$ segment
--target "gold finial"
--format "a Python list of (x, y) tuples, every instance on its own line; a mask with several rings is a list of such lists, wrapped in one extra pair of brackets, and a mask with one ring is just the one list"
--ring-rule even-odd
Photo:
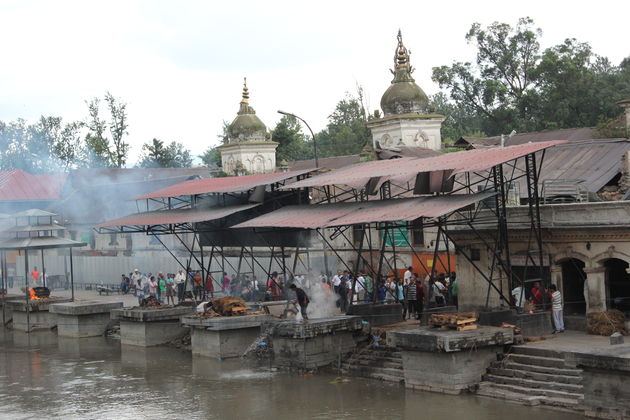
[(248, 103), (249, 95), (249, 93), (246, 82), (246, 77), (244, 77), (244, 83), (243, 90), (242, 99), (241, 103)]
[(397, 37), (398, 43), (396, 50), (394, 59), (396, 68), (403, 67), (410, 67), (409, 63), (410, 61), (410, 51), (407, 50), (403, 43), (402, 39), (401, 30), (399, 29)]

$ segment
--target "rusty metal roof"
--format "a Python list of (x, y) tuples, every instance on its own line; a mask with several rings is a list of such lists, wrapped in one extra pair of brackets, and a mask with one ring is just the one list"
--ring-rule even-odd
[(146, 226), (165, 225), (189, 223), (195, 223), (220, 219), (229, 215), (258, 206), (260, 204), (243, 205), (220, 207), (215, 207), (204, 209), (182, 209), (164, 210), (145, 212), (133, 214), (127, 216), (102, 223), (93, 227), (97, 228), (127, 226)]
[(20, 170), (11, 170), (9, 171), (0, 171), (0, 201), (55, 200), (59, 198), (61, 193), (62, 188), (65, 183), (67, 178), (67, 174), (45, 174), (33, 175)]
[(361, 163), (296, 182), (284, 187), (285, 189), (340, 184), (344, 184), (356, 188), (362, 188), (371, 178), (397, 179), (397, 180), (410, 178), (421, 172), (428, 172), (442, 170), (452, 170), (453, 175), (464, 172), (471, 172), (485, 170), (495, 166), (550, 147), (565, 143), (567, 141), (551, 141), (547, 142), (539, 142), (500, 148), (477, 150), (471, 150), (442, 154), (438, 156), (422, 158), (414, 158), (410, 157), (383, 161), (374, 161)]
[(74, 241), (69, 239), (52, 236), (39, 236), (37, 237), (15, 238), (8, 239), (0, 242), (0, 250), (25, 250), (61, 248), (78, 247), (86, 246), (86, 243)]
[[(588, 140), (594, 139), (597, 131), (595, 127), (583, 127), (579, 128), (572, 128), (553, 130), (535, 132), (517, 133), (511, 137), (506, 136), (506, 145), (509, 146), (532, 142), (536, 142), (556, 140), (566, 140), (570, 142)], [(471, 146), (475, 148), (482, 147), (499, 146), (501, 142), (501, 136), (492, 136), (490, 137), (462, 137), (455, 142), (454, 147), (464, 147)]]
[(395, 221), (403, 220), (410, 221), (422, 217), (430, 218), (439, 217), (487, 198), (495, 194), (490, 192), (469, 195), (459, 194), (440, 196), (343, 203), (287, 206), (272, 212), (233, 226), (235, 228), (250, 228), (273, 227), (313, 229), (365, 223)]
[(242, 192), (250, 190), (258, 186), (273, 184), (287, 180), (310, 172), (314, 169), (304, 169), (302, 170), (273, 173), (226, 177), (199, 179), (191, 180), (180, 183), (134, 198), (136, 200), (155, 198), (162, 198), (183, 196), (214, 193), (227, 193)]

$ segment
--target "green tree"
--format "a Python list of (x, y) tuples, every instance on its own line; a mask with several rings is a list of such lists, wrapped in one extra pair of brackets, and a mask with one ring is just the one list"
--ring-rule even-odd
[(161, 140), (154, 138), (151, 143), (145, 143), (142, 147), (142, 156), (139, 166), (146, 168), (180, 168), (192, 166), (192, 159), (191, 152), (185, 148), (182, 144), (174, 141), (167, 145)]
[(292, 161), (309, 159), (313, 157), (312, 140), (307, 141), (302, 131), (301, 125), (294, 117), (285, 115), (281, 118), (272, 131), (271, 135), (271, 139), (279, 144), (276, 150), (276, 160), (279, 164), (282, 160)]
[(333, 113), (328, 118), (328, 123), (326, 128), (315, 135), (317, 143), (319, 157), (339, 156), (343, 155), (358, 154), (370, 139), (370, 132), (366, 125), (367, 119), (366, 111), (362, 104), (361, 91), (356, 97), (349, 94), (344, 98), (338, 102)]
[(430, 108), (436, 113), (446, 116), (441, 128), (442, 140), (445, 145), (449, 145), (453, 143), (463, 136), (476, 137), (483, 137), (484, 135), (481, 129), (482, 121), (476, 113), (467, 108), (458, 106), (448, 99), (447, 95), (442, 92), (440, 92), (430, 97)]
[(211, 146), (202, 154), (198, 156), (206, 167), (212, 168), (216, 167), (220, 167), (222, 166), (220, 150), (216, 147)]
[[(127, 119), (126, 103), (114, 97), (108, 91), (105, 96), (105, 100), (110, 116), (110, 120), (109, 124), (100, 117), (100, 98), (95, 98), (88, 102), (86, 101), (89, 113), (89, 118), (86, 126), (88, 130), (85, 139), (89, 165), (93, 167), (123, 167), (128, 157), (129, 148), (129, 144), (124, 141), (124, 137), (127, 133), (128, 124)], [(105, 135), (108, 128), (111, 136), (111, 140)]]

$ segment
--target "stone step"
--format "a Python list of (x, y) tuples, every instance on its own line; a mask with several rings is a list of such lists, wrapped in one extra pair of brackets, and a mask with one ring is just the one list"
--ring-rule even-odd
[(525, 345), (519, 346), (512, 346), (510, 352), (512, 354), (520, 354), (534, 356), (551, 358), (564, 359), (564, 352), (559, 351), (551, 349), (533, 347)]
[(358, 359), (351, 362), (353, 365), (357, 365), (375, 367), (381, 367), (399, 369), (403, 369), (401, 360), (394, 362), (386, 360), (370, 360)]
[(363, 355), (372, 355), (378, 357), (402, 358), (402, 352), (396, 349), (387, 347), (376, 347), (378, 348), (371, 347), (358, 354)]
[(481, 382), (477, 391), (477, 395), (485, 396), (495, 398), (502, 399), (527, 405), (532, 406), (543, 404), (554, 407), (578, 411), (583, 411), (583, 404), (579, 399), (571, 398), (532, 396), (523, 392), (513, 391), (495, 386), (495, 383)]
[(534, 388), (516, 381), (509, 381), (514, 378), (498, 377), (491, 375), (484, 375), (483, 381), (492, 383), (495, 387), (515, 392), (523, 393), (523, 395), (560, 398), (579, 400), (579, 402), (583, 402), (584, 396), (582, 390), (575, 390), (569, 391), (556, 386), (563, 384), (552, 383), (542, 384), (547, 386), (546, 387)]
[(579, 394), (583, 394), (583, 388), (581, 384), (562, 383), (555, 381), (540, 381), (531, 379), (516, 377), (491, 374), (487, 374), (483, 377), (485, 381), (508, 384), (520, 386), (532, 389), (532, 390), (543, 389), (566, 392)]
[(394, 377), (400, 378), (404, 378), (404, 371), (401, 369), (384, 368), (376, 367), (371, 367), (351, 365), (342, 365), (342, 371), (353, 374), (357, 376), (371, 377), (374, 375), (388, 375)]
[(488, 373), (493, 375), (527, 379), (542, 382), (555, 382), (567, 384), (582, 385), (582, 378), (579, 376), (575, 376), (552, 374), (528, 371), (528, 370), (515, 369), (511, 367), (495, 367), (491, 366), (488, 370)]
[(505, 368), (524, 371), (554, 375), (581, 377), (582, 372), (580, 369), (562, 368), (558, 368), (525, 364), (519, 363), (512, 361), (509, 358), (502, 361), (498, 361), (492, 362), (491, 367), (498, 368)]
[(353, 359), (358, 360), (381, 360), (393, 362), (398, 362), (402, 363), (402, 358), (396, 357), (379, 356), (377, 355), (367, 353), (363, 353), (361, 354), (357, 354), (352, 357)]
[(504, 359), (505, 360), (512, 361), (518, 363), (529, 365), (541, 366), (548, 367), (564, 369), (566, 367), (563, 359), (537, 356), (520, 354), (511, 354)]

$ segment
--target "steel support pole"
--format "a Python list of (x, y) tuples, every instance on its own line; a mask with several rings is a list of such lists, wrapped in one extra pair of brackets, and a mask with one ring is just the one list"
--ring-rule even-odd
[(69, 248), (70, 270), (71, 293), (71, 299), (73, 302), (75, 298), (74, 287), (74, 278), (73, 261), (73, 257), (72, 248)]
[(28, 272), (29, 268), (28, 259), (28, 252), (25, 248), (24, 252), (25, 270), (25, 287), (26, 309), (27, 327), (26, 329), (27, 333), (30, 333), (30, 303), (29, 284), (28, 277), (29, 273)]

